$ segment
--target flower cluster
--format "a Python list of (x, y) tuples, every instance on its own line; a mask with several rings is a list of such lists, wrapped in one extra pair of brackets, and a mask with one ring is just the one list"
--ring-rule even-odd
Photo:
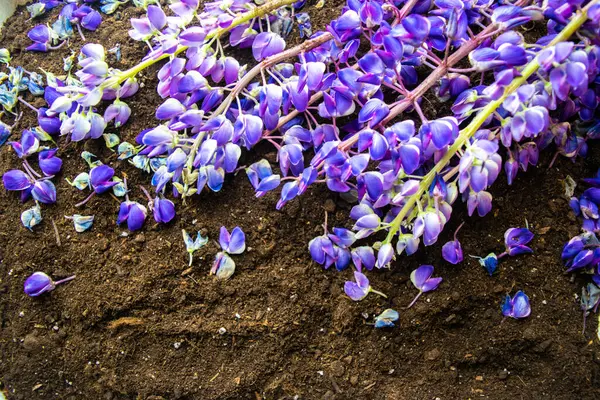
[[(35, 19), (56, 8), (61, 8), (56, 21), (49, 25), (37, 25), (28, 32), (28, 36), (33, 43), (26, 49), (30, 51), (46, 52), (62, 46), (75, 34), (75, 28), (84, 42), (86, 40), (82, 30), (93, 31), (97, 30), (103, 20), (99, 11), (106, 14), (112, 14), (122, 5), (127, 3), (131, 0), (38, 0), (37, 2), (29, 4), (27, 8), (31, 18)], [(156, 3), (156, 0), (133, 0), (133, 4), (137, 7), (147, 8), (149, 3)]]
[[(74, 142), (103, 136), (108, 146), (139, 169), (151, 173), (154, 198), (146, 192), (156, 222), (168, 222), (174, 218), (174, 204), (166, 198), (169, 192), (183, 200), (204, 190), (219, 191), (224, 187), (226, 174), (238, 171), (241, 154), (264, 140), (277, 150), (277, 166), (264, 159), (244, 168), (258, 198), (281, 187), (277, 209), (306, 192), (311, 185), (323, 184), (352, 203), (352, 227), (335, 227), (308, 243), (312, 258), (327, 269), (333, 264), (340, 271), (354, 263), (356, 282), (346, 282), (345, 290), (356, 301), (372, 291), (364, 271), (389, 267), (397, 255), (415, 253), (420, 245), (433, 246), (450, 218), (457, 198), (467, 203), (468, 215), (487, 216), (493, 205), (489, 189), (503, 172), (511, 185), (519, 171), (537, 165), (541, 149), (550, 148), (569, 158), (587, 154), (586, 139), (600, 136), (600, 123), (596, 118), (600, 49), (597, 44), (600, 33), (600, 0), (567, 2), (565, 6), (554, 1), (478, 2), (436, 0), (393, 3), (382, 0), (349, 0), (339, 16), (322, 31), (313, 32), (308, 16), (297, 12), (305, 2), (292, 0), (209, 2), (201, 6), (198, 0), (171, 0), (168, 14), (160, 5), (138, 0), (146, 15), (131, 20), (130, 37), (149, 46), (148, 54), (138, 65), (123, 71), (108, 66), (104, 47), (86, 43), (77, 58), (78, 71), (62, 80), (48, 73), (44, 97), (49, 107), (38, 109), (39, 134), (65, 136)], [(141, 131), (133, 143), (121, 142), (116, 135), (103, 132), (110, 123), (117, 129), (126, 124), (132, 112), (124, 100), (138, 91), (137, 74), (163, 60), (156, 92), (164, 100), (156, 111), (157, 125)], [(126, 197), (120, 208), (118, 220), (132, 230), (141, 229), (149, 209), (127, 197), (127, 182), (115, 180), (112, 167), (90, 164), (90, 173), (72, 182), (78, 188), (91, 187), (98, 195), (111, 189)], [(30, 32), (36, 51), (55, 48), (73, 26), (93, 28), (98, 19), (89, 5), (70, 1), (63, 7), (57, 28), (40, 25)], [(243, 233), (221, 230), (221, 248), (212, 272), (228, 278), (236, 266), (228, 254), (243, 252)], [(480, 259), (491, 275), (499, 258), (530, 252), (531, 231), (515, 228), (505, 234), (506, 252)], [(51, 199), (48, 179), (36, 177), (31, 167), (25, 172), (13, 172), (4, 180), (17, 191), (37, 190), (33, 198)], [(411, 277), (420, 294), (436, 288), (442, 278), (432, 278), (433, 266), (421, 266)], [(531, 21), (547, 19), (547, 34), (530, 43), (516, 28)], [(226, 47), (250, 48), (257, 65), (250, 69), (225, 53)], [(452, 103), (449, 115), (426, 115), (427, 95)], [(444, 259), (456, 264), (464, 257), (457, 238), (443, 246)], [(577, 206), (595, 228), (595, 197), (589, 194)], [(287, 50), (286, 38), (295, 20), (307, 41)], [(12, 147), (24, 161), (35, 149), (28, 136)], [(190, 256), (201, 245), (184, 234)], [(121, 1), (103, 0), (104, 11), (111, 12)], [(525, 315), (508, 310), (515, 303), (520, 311), (520, 297), (507, 305), (506, 315)], [(44, 8), (60, 5), (59, 0), (43, 0)], [(379, 235), (386, 238), (370, 245), (364, 240)], [(101, 100), (107, 102), (104, 115), (99, 114)], [(472, 67), (457, 68), (468, 60)]]
[(582, 288), (581, 305), (584, 315), (584, 332), (585, 330), (585, 317), (592, 311), (596, 312), (600, 306), (600, 241), (597, 237), (598, 229), (598, 197), (596, 193), (600, 188), (599, 176), (598, 172), (595, 177), (582, 180), (592, 187), (586, 189), (580, 197), (572, 197), (570, 204), (577, 217), (582, 217), (582, 233), (570, 239), (563, 248), (561, 256), (568, 272), (576, 272), (583, 273), (590, 281)]

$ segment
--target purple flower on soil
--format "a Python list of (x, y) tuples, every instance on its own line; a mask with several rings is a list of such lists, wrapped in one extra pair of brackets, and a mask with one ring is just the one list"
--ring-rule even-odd
[(361, 272), (363, 267), (368, 270), (372, 270), (376, 263), (376, 259), (374, 253), (373, 248), (369, 246), (359, 246), (361, 247), (354, 248), (351, 252), (351, 256), (354, 264), (358, 271)]
[(442, 277), (432, 277), (434, 271), (434, 267), (430, 265), (422, 265), (410, 273), (412, 274), (410, 276), (411, 281), (415, 287), (419, 290), (418, 294), (408, 306), (407, 308), (411, 308), (422, 294), (436, 289), (442, 281)]
[(9, 142), (18, 157), (22, 159), (27, 157), (33, 154), (39, 150), (39, 141), (34, 132), (27, 129), (22, 132), (21, 138), (19, 142)]
[(174, 203), (170, 200), (165, 198), (159, 193), (155, 198), (152, 204), (152, 211), (154, 218), (157, 223), (167, 223), (171, 221), (175, 216), (175, 208)]
[(56, 286), (62, 283), (68, 282), (76, 277), (75, 275), (58, 281), (54, 281), (46, 274), (42, 272), (35, 272), (27, 278), (24, 284), (24, 291), (28, 296), (32, 297), (36, 297), (46, 292), (49, 292), (55, 289)]
[(51, 48), (50, 44), (52, 36), (52, 31), (48, 26), (44, 25), (37, 25), (28, 32), (27, 35), (34, 43), (32, 45), (28, 46), (26, 50), (30, 51), (47, 52)]
[(460, 243), (457, 238), (457, 233), (463, 225), (464, 221), (457, 229), (454, 234), (454, 241), (448, 241), (442, 248), (442, 255), (444, 259), (452, 264), (457, 264), (463, 261), (463, 251)]
[(10, 191), (20, 191), (25, 190), (30, 188), (33, 184), (32, 180), (27, 174), (20, 170), (8, 170), (3, 176), (3, 183), (6, 189)]
[(373, 292), (387, 298), (386, 295), (373, 289), (370, 285), (368, 278), (363, 274), (361, 272), (355, 271), (354, 274), (355, 281), (346, 281), (344, 287), (344, 291), (348, 297), (355, 301), (359, 301), (366, 297), (369, 292)]
[(138, 203), (133, 201), (127, 200), (121, 203), (117, 220), (117, 224), (121, 224), (127, 221), (127, 226), (130, 231), (135, 231), (141, 229), (145, 221), (147, 214), (147, 208)]
[(505, 317), (509, 317), (517, 319), (524, 318), (528, 317), (531, 312), (531, 308), (529, 299), (527, 295), (522, 291), (518, 291), (513, 298), (507, 295), (502, 305), (502, 313)]
[(103, 194), (109, 190), (118, 183), (112, 180), (114, 173), (114, 169), (106, 165), (98, 165), (90, 170), (89, 176), (90, 184), (96, 194)]
[(226, 228), (223, 225), (220, 229), (219, 243), (223, 251), (229, 254), (240, 254), (244, 252), (246, 248), (245, 239), (245, 235), (241, 228), (236, 226), (230, 234)]
[(44, 204), (52, 204), (56, 202), (56, 190), (55, 186), (51, 181), (46, 179), (47, 180), (39, 180), (35, 182), (31, 191), (32, 197), (37, 201)]
[(499, 255), (498, 258), (500, 258), (506, 255), (515, 256), (520, 254), (533, 253), (533, 250), (526, 245), (533, 239), (533, 233), (526, 228), (511, 228), (506, 231), (504, 236), (506, 249), (505, 252)]
[(47, 176), (53, 176), (59, 173), (61, 169), (62, 165), (62, 160), (56, 156), (58, 148), (40, 151), (38, 158), (38, 164), (43, 173)]

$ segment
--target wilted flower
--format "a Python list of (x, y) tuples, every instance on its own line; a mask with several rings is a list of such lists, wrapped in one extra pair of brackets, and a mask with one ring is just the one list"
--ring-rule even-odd
[(502, 305), (502, 313), (505, 317), (509, 317), (517, 319), (524, 318), (528, 317), (531, 312), (531, 308), (528, 296), (522, 291), (518, 291), (513, 298), (507, 295)]
[(486, 257), (482, 258), (477, 256), (470, 255), (470, 257), (478, 259), (479, 264), (486, 269), (491, 277), (496, 270), (498, 265), (498, 258), (495, 253), (489, 253)]
[(216, 256), (212, 267), (210, 273), (216, 275), (220, 279), (228, 279), (232, 276), (235, 271), (235, 263), (232, 259), (227, 253), (223, 252), (219, 252)]
[(27, 278), (24, 284), (24, 290), (27, 295), (31, 297), (35, 297), (47, 292), (54, 290), (56, 286), (62, 283), (68, 282), (76, 277), (75, 275), (57, 281), (53, 281), (48, 275), (42, 272), (35, 272)]
[(94, 220), (94, 216), (85, 216), (77, 214), (75, 214), (71, 216), (65, 216), (66, 219), (69, 219), (73, 221), (76, 232), (81, 233), (91, 228), (92, 225)]
[(382, 313), (375, 317), (375, 325), (374, 323), (375, 328), (390, 328), (395, 326), (394, 322), (399, 319), (399, 314), (396, 310), (390, 309), (385, 309)]
[(35, 226), (39, 224), (42, 220), (41, 210), (39, 204), (36, 204), (35, 206), (22, 212), (21, 217), (21, 221), (23, 226), (30, 230)]
[(208, 237), (202, 237), (199, 231), (195, 240), (193, 240), (188, 233), (184, 229), (182, 231), (184, 242), (186, 246), (186, 249), (189, 254), (189, 266), (191, 266), (193, 261), (193, 253), (208, 243)]

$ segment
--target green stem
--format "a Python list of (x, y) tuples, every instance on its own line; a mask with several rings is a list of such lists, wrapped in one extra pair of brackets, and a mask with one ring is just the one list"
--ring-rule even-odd
[[(391, 223), (388, 234), (383, 244), (390, 243), (392, 239), (400, 228), (402, 222), (409, 212), (421, 198), (423, 194), (427, 191), (436, 175), (442, 171), (456, 154), (469, 140), (479, 129), (493, 112), (498, 108), (509, 95), (513, 93), (521, 86), (527, 83), (527, 79), (539, 70), (539, 64), (536, 57), (530, 62), (525, 67), (521, 72), (521, 76), (515, 79), (506, 87), (503, 95), (498, 99), (491, 102), (478, 113), (468, 126), (461, 130), (459, 136), (439, 162), (433, 167), (431, 171), (424, 176), (419, 186), (419, 190), (412, 196), (408, 200), (399, 213)], [(564, 41), (571, 37), (581, 26), (587, 19), (587, 11), (589, 7), (600, 2), (600, 0), (594, 0), (587, 5), (579, 14), (572, 19), (569, 23), (545, 48), (553, 46), (560, 42)]]
[(385, 298), (388, 298), (386, 297), (388, 296), (383, 293), (374, 289), (373, 290), (371, 287), (369, 291), (373, 293), (377, 294)]
[[(273, 0), (238, 16), (232, 22), (228, 27), (215, 29), (206, 35), (205, 42), (220, 37), (227, 33), (236, 27), (246, 23), (255, 18), (263, 16), (282, 7), (290, 5), (298, 0)], [(128, 79), (133, 77), (143, 70), (149, 67), (159, 61), (172, 56), (171, 54), (164, 54), (158, 57), (145, 60), (135, 66), (104, 82), (100, 85), (100, 89), (104, 89), (121, 83)], [(189, 48), (180, 44), (173, 55), (177, 55)]]

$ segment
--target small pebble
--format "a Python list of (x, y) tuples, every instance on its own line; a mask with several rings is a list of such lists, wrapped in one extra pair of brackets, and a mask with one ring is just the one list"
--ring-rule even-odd
[(433, 361), (439, 358), (441, 354), (441, 352), (436, 348), (432, 349), (432, 350), (425, 352), (425, 359), (431, 361)]
[(180, 342), (175, 342), (173, 345), (175, 349), (179, 349), (180, 348), (182, 343)]
[(219, 328), (218, 332), (220, 335), (224, 335), (227, 331), (224, 327), (220, 327), (222, 328)]

